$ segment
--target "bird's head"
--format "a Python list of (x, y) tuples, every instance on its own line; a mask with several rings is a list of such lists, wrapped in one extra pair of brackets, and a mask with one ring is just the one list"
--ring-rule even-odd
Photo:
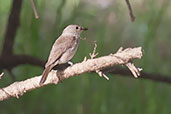
[(71, 35), (80, 36), (81, 32), (89, 29), (82, 27), (78, 25), (68, 25), (63, 31), (62, 35)]

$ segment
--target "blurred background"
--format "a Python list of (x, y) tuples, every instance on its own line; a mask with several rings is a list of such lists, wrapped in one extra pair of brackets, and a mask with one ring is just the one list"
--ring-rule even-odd
[[(24, 54), (39, 58), (41, 60), (47, 60), (51, 47), (56, 39), (61, 33), (64, 28), (69, 24), (78, 24), (89, 28), (89, 30), (81, 35), (87, 38), (87, 40), (81, 40), (79, 48), (72, 60), (74, 63), (82, 61), (85, 56), (89, 57), (89, 53), (92, 52), (94, 46), (93, 41), (96, 40), (98, 45), (97, 50), (99, 53), (98, 57), (110, 54), (111, 53), (115, 53), (121, 46), (125, 48), (142, 46), (144, 54), (143, 59), (135, 61), (136, 65), (143, 68), (143, 72), (170, 76), (171, 70), (171, 51), (169, 51), (171, 48), (171, 7), (170, 0), (132, 0), (130, 1), (134, 14), (136, 18), (134, 22), (131, 22), (127, 5), (125, 0), (36, 0), (35, 2), (39, 16), (39, 19), (35, 19), (30, 0), (23, 0), (22, 3), (20, 18), (20, 25), (16, 33), (14, 45), (14, 54)], [(171, 114), (171, 84), (160, 82), (156, 82), (152, 80), (136, 79), (128, 77), (124, 77), (113, 74), (108, 74), (110, 80), (108, 81), (94, 73), (88, 73), (65, 80), (60, 85), (50, 85), (28, 92), (18, 99), (13, 98), (0, 102), (0, 114), (35, 114), (33, 113), (47, 114), (59, 113), (63, 114), (67, 113), (72, 114), (155, 114)], [(21, 81), (42, 74), (43, 68), (41, 67), (27, 64), (23, 64), (11, 69), (17, 81)], [(8, 18), (11, 12), (10, 10), (13, 2), (13, 0), (0, 0), (0, 49), (2, 52), (4, 37), (8, 22)], [(14, 82), (11, 78), (10, 73), (4, 68), (5, 76), (0, 81), (0, 88), (4, 87)]]

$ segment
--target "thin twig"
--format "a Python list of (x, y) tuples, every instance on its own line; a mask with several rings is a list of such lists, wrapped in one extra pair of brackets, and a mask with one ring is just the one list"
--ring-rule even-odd
[(84, 60), (81, 62), (86, 62), (87, 61), (87, 57), (84, 57)]
[(109, 77), (102, 72), (103, 71), (97, 70), (96, 69), (96, 73), (101, 77), (103, 77), (107, 80), (109, 80)]
[(79, 38), (82, 40), (87, 40), (87, 38), (85, 37), (83, 38)]
[(0, 80), (4, 74), (3, 71), (0, 75)]
[(120, 47), (117, 52), (118, 53), (122, 51), (123, 49), (123, 47)]
[(130, 0), (125, 0), (129, 10), (129, 14), (132, 22), (134, 22), (135, 18), (135, 17), (132, 10), (131, 5), (129, 1)]
[[(96, 54), (97, 45), (97, 41), (94, 41), (94, 48), (92, 53), (89, 53), (91, 59), (94, 59), (98, 54), (97, 52)], [(107, 80), (109, 80), (108, 76), (105, 75), (102, 71), (98, 70), (94, 71), (101, 77), (103, 77)]]
[(129, 63), (126, 64), (126, 65), (132, 73), (135, 78), (139, 78), (137, 77), (140, 76), (140, 71), (143, 69), (139, 68), (136, 68), (134, 64), (129, 62)]
[(37, 14), (36, 6), (34, 0), (31, 0), (32, 7), (34, 12), (35, 18), (38, 19), (39, 17), (38, 12)]
[(96, 54), (97, 45), (97, 41), (94, 41), (94, 48), (92, 53), (89, 53), (91, 59), (94, 59), (98, 54), (97, 52)]

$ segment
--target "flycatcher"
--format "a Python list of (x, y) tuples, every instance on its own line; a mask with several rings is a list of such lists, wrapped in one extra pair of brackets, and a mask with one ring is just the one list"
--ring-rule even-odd
[(84, 28), (78, 25), (68, 25), (63, 31), (61, 35), (55, 42), (56, 43), (54, 43), (52, 48), (47, 62), (45, 66), (45, 70), (43, 72), (42, 77), (39, 83), (42, 84), (45, 82), (49, 73), (52, 69), (54, 67), (57, 65), (62, 64), (69, 62), (70, 59), (74, 56), (79, 44), (79, 40), (81, 32), (85, 30), (87, 30), (87, 28)]

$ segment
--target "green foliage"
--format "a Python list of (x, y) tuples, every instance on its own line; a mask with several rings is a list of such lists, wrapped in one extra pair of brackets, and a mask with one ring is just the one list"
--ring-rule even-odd
[[(53, 43), (61, 33), (64, 27), (70, 24), (79, 24), (89, 28), (89, 30), (81, 36), (88, 38), (86, 40), (81, 40), (79, 48), (76, 54), (72, 60), (74, 62), (79, 62), (83, 60), (85, 56), (89, 57), (89, 53), (93, 51), (93, 41), (97, 39), (99, 56), (105, 55), (116, 52), (119, 47), (129, 47), (142, 46), (144, 50), (143, 60), (136, 61), (139, 66), (143, 67), (143, 71), (154, 73), (171, 74), (170, 47), (171, 44), (170, 39), (171, 34), (170, 30), (171, 20), (171, 14), (170, 16), (171, 7), (168, 0), (159, 0), (131, 1), (132, 6), (136, 19), (134, 23), (131, 23), (128, 10), (125, 1), (114, 0), (107, 4), (107, 0), (106, 1), (107, 6), (100, 4), (99, 0), (94, 1), (88, 0), (40, 0), (36, 1), (37, 8), (40, 18), (36, 20), (29, 0), (25, 0), (22, 5), (21, 20), (20, 25), (15, 39), (14, 54), (25, 54), (37, 57), (43, 60), (47, 60), (49, 52)], [(80, 76), (68, 79), (58, 85), (50, 85), (27, 93), (19, 99), (12, 98), (0, 103), (0, 113), (5, 114), (11, 113), (22, 114), (39, 113), (43, 114), (52, 113), (87, 114), (114, 114), (112, 113), (121, 114), (171, 114), (170, 104), (171, 106), (171, 98), (170, 85), (144, 80), (125, 78), (117, 76), (110, 76), (110, 80), (107, 81), (94, 73), (88, 73)], [(0, 0), (0, 23), (1, 27), (0, 36), (0, 46), (2, 51), (3, 40), (12, 1), (8, 0)], [(22, 65), (12, 70), (16, 76), (17, 80), (23, 80), (41, 74), (43, 69), (29, 65)], [(0, 86), (3, 87), (8, 85), (12, 82), (6, 71), (4, 78), (0, 80)]]

